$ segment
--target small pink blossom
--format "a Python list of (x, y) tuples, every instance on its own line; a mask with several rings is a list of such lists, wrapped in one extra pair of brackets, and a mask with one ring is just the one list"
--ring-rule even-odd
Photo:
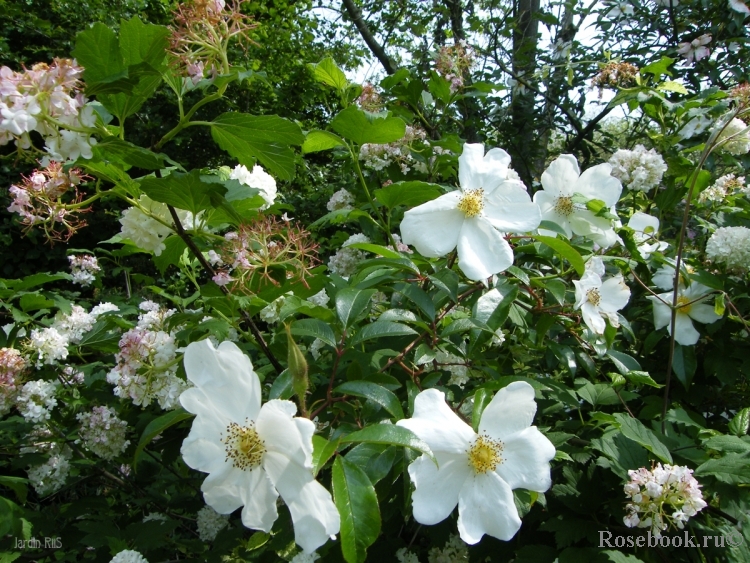
[(709, 34), (704, 34), (689, 42), (680, 43), (678, 46), (677, 52), (685, 58), (688, 63), (696, 62), (706, 57), (710, 54), (710, 49), (706, 45), (712, 41), (712, 36)]

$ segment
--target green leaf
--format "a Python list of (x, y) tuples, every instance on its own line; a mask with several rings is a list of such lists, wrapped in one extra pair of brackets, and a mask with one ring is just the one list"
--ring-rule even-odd
[(106, 316), (98, 319), (91, 329), (85, 333), (79, 344), (79, 346), (88, 348), (109, 354), (116, 353), (119, 349), (119, 341), (121, 337), (121, 331), (119, 326), (114, 318)]
[(177, 265), (187, 246), (184, 240), (178, 236), (169, 236), (164, 242), (165, 248), (159, 256), (154, 256), (153, 259), (154, 263), (162, 274), (163, 274), (170, 265)]
[(288, 145), (301, 145), (304, 141), (304, 136), (298, 125), (291, 121), (277, 116), (257, 116), (236, 112), (221, 114), (210, 123), (212, 136), (220, 147), (238, 160), (242, 165), (251, 166), (255, 164), (255, 159), (259, 160), (272, 174), (283, 180), (291, 180), (295, 175), (294, 153)]
[(54, 305), (54, 301), (46, 298), (42, 295), (37, 293), (29, 293), (21, 296), (19, 300), (19, 305), (24, 312), (28, 312), (51, 307)]
[(630, 371), (641, 371), (642, 369), (639, 363), (632, 356), (615, 350), (608, 350), (607, 355), (614, 364), (620, 373), (626, 376)]
[(84, 67), (83, 78), (87, 85), (92, 85), (105, 81), (111, 81), (115, 78), (122, 78), (127, 77), (127, 69), (121, 54), (119, 41), (115, 33), (107, 26), (97, 21), (88, 29), (78, 34), (76, 40), (76, 46), (72, 53), (80, 65)]
[(323, 467), (335, 453), (338, 447), (339, 443), (338, 439), (329, 442), (329, 441), (318, 435), (313, 435), (313, 452), (312, 456), (313, 468), (313, 475), (316, 476)]
[(746, 454), (740, 454), (732, 453), (718, 459), (710, 459), (698, 467), (695, 471), (695, 476), (708, 475), (712, 475), (722, 482), (732, 485), (746, 484), (750, 483), (750, 457)]
[(28, 479), (11, 476), (0, 475), (0, 486), (6, 487), (13, 490), (19, 500), (22, 504), (26, 502), (27, 494), (27, 489)]
[(735, 453), (742, 454), (750, 452), (750, 442), (744, 440), (736, 436), (728, 435), (718, 435), (710, 438), (704, 442), (704, 446), (709, 449), (730, 453)]
[(145, 448), (155, 437), (177, 423), (195, 416), (181, 408), (178, 408), (153, 420), (147, 425), (142, 434), (134, 454), (133, 463), (133, 468), (135, 469), (141, 454)]
[(436, 287), (444, 291), (454, 302), (458, 302), (458, 294), (459, 278), (457, 273), (450, 269), (445, 268), (436, 272), (435, 274), (429, 276), (429, 278)]
[(697, 361), (695, 357), (694, 346), (683, 346), (677, 343), (675, 346), (673, 362), (673, 371), (677, 378), (687, 390), (691, 383), (697, 368)]
[(567, 260), (580, 276), (584, 275), (585, 267), (583, 259), (579, 253), (569, 244), (563, 240), (546, 236), (537, 235), (532, 237), (551, 248)]
[(335, 308), (339, 319), (342, 323), (345, 329), (352, 323), (370, 304), (371, 297), (376, 291), (371, 289), (361, 290), (354, 288), (346, 288), (341, 290), (336, 294), (335, 301)]
[(663, 385), (659, 384), (652, 379), (648, 372), (642, 371), (632, 370), (623, 375), (629, 382), (635, 385), (645, 385), (657, 388), (663, 387)]
[(434, 462), (434, 457), (428, 445), (409, 430), (400, 426), (385, 423), (371, 425), (341, 438), (341, 443), (374, 443), (405, 447), (415, 450), (430, 457)]
[(437, 72), (432, 72), (428, 84), (428, 88), (431, 94), (445, 104), (449, 104), (451, 96), (450, 82), (436, 73)]
[(380, 245), (373, 244), (369, 243), (355, 243), (348, 245), (348, 247), (355, 248), (367, 251), (381, 256), (387, 258), (394, 259), (398, 260), (403, 258), (402, 255), (397, 252), (387, 248)]
[(363, 327), (356, 335), (352, 341), (352, 344), (357, 344), (367, 340), (383, 337), (405, 336), (410, 335), (417, 335), (416, 331), (410, 327), (396, 322), (388, 321), (376, 321)]
[(151, 170), (160, 169), (164, 167), (164, 156), (138, 146), (113, 136), (114, 137), (108, 137), (98, 142), (93, 148), (94, 154), (99, 158), (106, 160), (113, 160), (120, 163), (144, 169)]
[(158, 71), (165, 66), (166, 53), (170, 31), (167, 27), (151, 24), (144, 24), (138, 17), (134, 17), (129, 20), (121, 22), (120, 31), (120, 50), (125, 64), (129, 66), (145, 62)]
[(478, 432), (479, 425), (484, 410), (491, 401), (493, 397), (492, 393), (486, 389), (480, 388), (475, 392), (474, 396), (472, 416), (472, 426), (475, 432)]
[(393, 416), (397, 420), (403, 419), (404, 415), (402, 407), (397, 397), (394, 393), (378, 384), (368, 381), (351, 381), (341, 384), (333, 390), (338, 393), (357, 396), (371, 400), (381, 406)]
[(293, 380), (291, 372), (286, 368), (282, 373), (277, 376), (274, 381), (269, 392), (269, 399), (278, 399), (287, 400), (292, 396), (294, 392), (292, 384)]
[(654, 432), (647, 428), (638, 420), (622, 413), (617, 413), (613, 415), (618, 424), (623, 435), (627, 438), (639, 444), (649, 451), (662, 461), (666, 463), (672, 463), (672, 458), (670, 453), (666, 446), (659, 440)]
[(226, 189), (222, 184), (204, 182), (201, 178), (199, 170), (194, 170), (187, 174), (175, 172), (164, 178), (145, 178), (141, 183), (141, 189), (153, 200), (171, 205), (180, 209), (189, 211), (195, 215), (201, 211), (212, 208), (216, 199), (226, 193)]
[(676, 60), (668, 57), (662, 57), (660, 60), (645, 66), (641, 70), (641, 75), (648, 73), (652, 74), (658, 79), (662, 75), (672, 76), (672, 74), (668, 71), (668, 67), (672, 65)]
[(318, 319), (302, 319), (292, 323), (291, 328), (292, 334), (300, 336), (313, 336), (336, 349), (336, 337), (334, 332), (328, 324)]
[(334, 462), (332, 476), (332, 484), (334, 501), (341, 517), (341, 543), (343, 556), (347, 563), (363, 563), (367, 555), (367, 548), (375, 542), (380, 534), (381, 520), (376, 493), (369, 479), (364, 471), (354, 464), (339, 456)]
[(728, 428), (731, 433), (739, 437), (747, 435), (750, 428), (750, 407), (748, 407), (740, 410), (729, 423)]
[(406, 125), (402, 119), (394, 117), (386, 117), (366, 112), (353, 105), (351, 105), (337, 114), (331, 122), (332, 129), (344, 137), (360, 145), (368, 143), (384, 144), (400, 140), (404, 136)]
[(397, 284), (393, 286), (395, 290), (403, 295), (417, 306), (430, 320), (434, 320), (436, 311), (434, 303), (427, 293), (423, 291), (420, 287), (414, 284)]
[(657, 90), (664, 92), (674, 92), (685, 95), (689, 94), (688, 90), (681, 83), (674, 81), (668, 80), (658, 85)]
[(331, 149), (340, 146), (345, 146), (345, 142), (341, 138), (334, 134), (323, 130), (311, 130), (306, 136), (301, 148), (303, 154), (307, 154)]
[(439, 185), (426, 182), (416, 181), (406, 181), (404, 182), (397, 182), (380, 189), (375, 190), (373, 193), (375, 200), (390, 209), (400, 205), (408, 207), (416, 206), (439, 197), (443, 192)]
[(517, 286), (506, 286), (502, 287), (503, 292), (498, 288), (494, 288), (480, 297), (475, 306), (472, 314), (473, 318), (482, 323), (487, 325), (490, 330), (495, 331), (502, 327), (509, 314), (510, 306), (513, 302), (518, 294), (518, 290)]
[(328, 57), (315, 64), (309, 62), (308, 66), (312, 71), (314, 77), (317, 81), (332, 87), (342, 93), (348, 86), (348, 81), (345, 74), (339, 69), (332, 57)]

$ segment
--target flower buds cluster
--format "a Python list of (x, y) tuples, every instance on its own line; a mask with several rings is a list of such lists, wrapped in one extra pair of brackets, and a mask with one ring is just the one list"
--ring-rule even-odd
[(80, 228), (86, 225), (85, 221), (79, 218), (78, 214), (87, 212), (91, 209), (78, 207), (83, 197), (78, 191), (79, 184), (92, 180), (79, 169), (75, 168), (65, 171), (60, 162), (53, 161), (43, 170), (35, 170), (29, 177), (23, 177), (23, 182), (17, 185), (12, 185), (9, 190), (13, 200), (7, 211), (20, 214), (26, 233), (35, 225), (41, 227), (49, 241), (66, 241)]
[(600, 97), (601, 97), (604, 88), (624, 88), (632, 85), (639, 71), (637, 67), (629, 63), (612, 61), (605, 64), (597, 75), (592, 80), (592, 86), (598, 88)]
[[(672, 525), (682, 530), (687, 520), (708, 505), (703, 499), (699, 484), (692, 474), (692, 470), (686, 467), (659, 463), (651, 472), (645, 468), (629, 471), (630, 480), (624, 487), (624, 492), (630, 500), (626, 507), (627, 514), (624, 519), (625, 525), (629, 527), (649, 528), (654, 537), (661, 538), (661, 533)], [(665, 505), (670, 506), (672, 510), (667, 509)]]
[(441, 76), (450, 82), (450, 88), (451, 92), (455, 92), (464, 86), (464, 75), (473, 65), (475, 58), (474, 50), (464, 41), (462, 40), (452, 46), (443, 46), (436, 55), (435, 69)]
[(30, 133), (36, 130), (45, 140), (45, 147), (51, 159), (58, 160), (74, 160), (79, 157), (92, 158), (91, 146), (97, 143), (84, 129), (94, 127), (96, 120), (93, 108), (86, 105), (86, 99), (79, 91), (79, 79), (84, 70), (72, 59), (54, 59), (52, 65), (41, 63), (21, 72), (15, 72), (7, 67), (0, 67), (0, 146), (14, 141), (18, 148), (27, 149), (31, 147)]
[(243, 291), (252, 291), (257, 288), (258, 282), (270, 282), (275, 285), (280, 285), (273, 272), (283, 270), (287, 279), (296, 279), (304, 283), (312, 268), (318, 263), (317, 252), (318, 245), (312, 241), (309, 233), (301, 227), (288, 221), (279, 220), (274, 216), (263, 216), (248, 224), (241, 225), (238, 231), (232, 231), (225, 234), (225, 243), (220, 255), (214, 252), (209, 255), (209, 260), (220, 269), (214, 277), (214, 281), (220, 285), (226, 285), (233, 282), (233, 289)]

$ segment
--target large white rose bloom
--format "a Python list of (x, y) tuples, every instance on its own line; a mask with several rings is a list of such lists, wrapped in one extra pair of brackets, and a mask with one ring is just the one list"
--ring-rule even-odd
[(470, 544), (477, 544), (485, 533), (505, 541), (510, 540), (521, 526), (512, 491), (518, 488), (544, 493), (551, 485), (549, 461), (555, 456), (555, 447), (531, 422), (536, 412), (533, 387), (525, 382), (517, 381), (500, 390), (482, 413), (478, 434), (455, 414), (446, 403), (443, 392), (433, 389), (424, 390), (415, 397), (413, 418), (398, 421), (398, 425), (409, 429), (428, 444), (437, 461), (438, 466), (426, 455), (421, 456), (409, 466), (409, 475), (416, 488), (412, 496), (414, 517), (417, 522), (427, 525), (436, 524), (449, 516), (458, 503), (459, 511), (458, 528), (461, 539)]
[[(721, 316), (716, 313), (713, 306), (703, 302), (709, 295), (710, 289), (700, 284), (693, 282), (687, 287), (681, 285), (678, 290), (677, 306), (675, 324), (675, 341), (684, 346), (695, 345), (699, 339), (700, 334), (693, 325), (693, 320), (706, 324), (710, 324), (719, 320)], [(668, 292), (655, 296), (647, 296), (653, 303), (654, 324), (657, 330), (666, 326), (671, 335), (671, 305), (673, 301), (673, 292)]]
[(185, 352), (184, 363), (188, 379), (196, 386), (181, 393), (180, 402), (186, 410), (197, 415), (180, 452), (188, 466), (209, 474), (202, 485), (205, 502), (220, 514), (229, 514), (243, 505), (242, 522), (246, 527), (269, 532), (278, 516), (276, 502), (280, 494), (290, 511), (295, 531), (295, 540), (305, 552), (311, 553), (339, 531), (340, 518), (329, 492), (314, 479), (312, 471), (312, 437), (316, 426), (310, 420), (293, 416), (297, 409), (293, 402), (273, 399), (262, 406), (260, 382), (249, 359), (234, 343), (227, 341), (215, 348), (209, 339), (189, 344)]
[[(542, 219), (557, 224), (570, 239), (573, 234), (589, 238), (602, 247), (606, 248), (613, 245), (619, 239), (613, 229), (613, 220), (598, 216), (588, 209), (584, 203), (574, 202), (574, 195), (579, 194), (586, 200), (601, 200), (613, 215), (614, 207), (619, 199), (622, 189), (622, 183), (610, 173), (612, 168), (611, 164), (600, 164), (586, 170), (581, 174), (576, 158), (568, 154), (562, 154), (550, 164), (541, 177), (543, 189), (535, 193), (533, 200), (541, 207)], [(541, 234), (555, 236), (556, 232), (539, 229)]]
[(483, 144), (464, 144), (463, 154), (459, 158), (459, 177), (460, 189), (441, 196), (406, 212), (400, 227), (404, 243), (415, 247), (425, 257), (440, 257), (457, 248), (459, 267), (469, 279), (480, 280), (505, 270), (513, 264), (513, 251), (502, 235), (507, 232), (520, 233), (532, 231), (540, 225), (541, 217), (538, 206), (532, 202), (522, 182), (508, 178), (510, 156), (502, 149), (491, 149), (485, 156)]

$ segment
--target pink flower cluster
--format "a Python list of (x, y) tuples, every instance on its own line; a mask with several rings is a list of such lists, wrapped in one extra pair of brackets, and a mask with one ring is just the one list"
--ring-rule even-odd
[[(49, 241), (66, 241), (80, 228), (87, 224), (77, 215), (90, 210), (75, 207), (82, 199), (77, 187), (91, 178), (76, 168), (65, 171), (60, 162), (52, 161), (44, 170), (35, 170), (29, 177), (23, 177), (23, 182), (17, 185), (13, 185), (8, 189), (14, 200), (6, 210), (19, 214), (27, 232), (34, 226), (41, 226)], [(68, 203), (63, 202), (63, 197), (67, 194)]]
[(15, 401), (22, 384), (21, 377), (27, 366), (27, 362), (18, 350), (11, 348), (0, 348), (0, 417), (9, 412)]
[(92, 147), (96, 142), (85, 129), (94, 127), (96, 120), (93, 108), (86, 105), (86, 100), (79, 90), (79, 80), (84, 70), (72, 59), (55, 59), (51, 66), (42, 62), (22, 72), (15, 72), (8, 67), (0, 67), (0, 146), (14, 141), (18, 148), (27, 149), (32, 146), (30, 134), (34, 130), (44, 138), (46, 151), (51, 159), (65, 161), (92, 157)]
[(101, 269), (95, 256), (85, 255), (72, 255), (68, 256), (74, 283), (78, 284), (85, 287), (91, 285), (94, 281), (97, 274)]
[[(687, 467), (659, 463), (651, 472), (645, 468), (629, 471), (630, 480), (624, 487), (624, 491), (630, 501), (626, 506), (627, 514), (624, 519), (625, 525), (629, 527), (649, 528), (654, 537), (661, 538), (661, 532), (668, 529), (670, 523), (682, 530), (687, 520), (708, 505), (703, 499), (699, 484), (692, 474), (692, 470)], [(669, 505), (671, 510), (665, 509), (665, 505)]]
[(130, 442), (126, 437), (128, 426), (126, 422), (118, 418), (115, 410), (105, 406), (97, 406), (92, 408), (91, 412), (77, 414), (77, 419), (81, 422), (80, 435), (86, 448), (105, 460), (111, 460), (120, 454), (126, 449)]
[(473, 66), (475, 55), (473, 49), (463, 40), (452, 46), (443, 46), (439, 51), (436, 58), (435, 69), (441, 76), (450, 82), (450, 89), (453, 94), (464, 86), (464, 74)]

